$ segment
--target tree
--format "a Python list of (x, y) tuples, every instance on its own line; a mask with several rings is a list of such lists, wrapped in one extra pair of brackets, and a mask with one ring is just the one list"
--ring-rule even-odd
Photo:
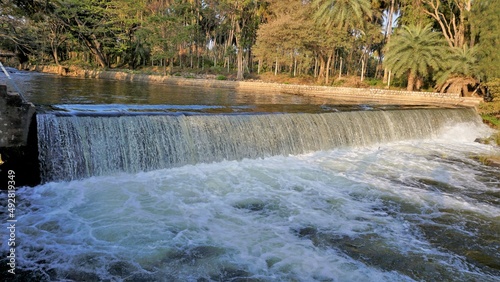
[[(384, 32), (384, 38), (385, 43), (389, 43), (393, 32), (393, 25), (395, 14), (397, 8), (396, 5), (397, 5), (396, 0), (390, 0), (390, 4), (388, 5), (386, 22), (386, 26)], [(386, 67), (384, 70), (383, 82), (385, 83), (389, 80), (388, 76), (389, 74), (387, 68)]]
[(433, 18), (439, 26), (446, 41), (450, 47), (462, 47), (466, 42), (466, 35), (468, 22), (467, 18), (472, 6), (472, 0), (421, 0), (426, 5), (423, 5), (423, 12)]
[(442, 92), (461, 93), (465, 96), (468, 95), (468, 91), (469, 87), (473, 89), (479, 87), (479, 81), (475, 77), (477, 74), (477, 48), (470, 48), (465, 45), (461, 48), (457, 47), (450, 48), (452, 47), (446, 48), (450, 50), (444, 63), (442, 70), (438, 71), (435, 76), (438, 90)]
[[(366, 20), (371, 19), (372, 13), (371, 6), (371, 2), (367, 0), (314, 0), (312, 3), (316, 11), (313, 16), (317, 23), (324, 28), (324, 33), (328, 34), (335, 33), (334, 38), (342, 38), (346, 32), (352, 36), (349, 37), (359, 36), (359, 32), (354, 31), (355, 29), (359, 29), (364, 26)], [(336, 45), (332, 45), (328, 52), (320, 57), (321, 63), (320, 74), (324, 74), (323, 69), (325, 66), (325, 82), (328, 83), (329, 71), (330, 64), (335, 52)], [(339, 68), (342, 73), (342, 63)], [(341, 40), (344, 44), (345, 40)], [(325, 64), (325, 57), (327, 58)]]
[(164, 75), (166, 75), (166, 64), (168, 60), (170, 63), (169, 72), (171, 73), (173, 69), (173, 64), (176, 54), (179, 54), (179, 49), (182, 44), (189, 37), (190, 31), (190, 26), (185, 24), (179, 16), (182, 12), (184, 4), (182, 3), (176, 3), (171, 5), (165, 6), (152, 7), (153, 14), (148, 17), (144, 27), (148, 35), (146, 40), (150, 46), (152, 58), (154, 60), (162, 60), (164, 68)]
[(260, 62), (267, 63), (267, 65), (274, 66), (275, 74), (279, 72), (281, 66), (285, 66), (293, 76), (297, 75), (303, 69), (309, 67), (309, 62), (313, 59), (311, 47), (314, 42), (319, 41), (319, 37), (314, 29), (314, 23), (307, 17), (309, 14), (307, 7), (299, 0), (284, 2), (275, 1), (270, 7), (272, 15), (267, 22), (259, 26), (256, 43), (253, 49), (254, 53)]
[(244, 53), (249, 52), (256, 39), (256, 33), (266, 6), (266, 2), (262, 0), (225, 0), (221, 2), (223, 16), (226, 17), (230, 21), (236, 44), (237, 54), (237, 80), (242, 80), (244, 72)]
[(29, 59), (33, 60), (38, 57), (43, 57), (43, 48), (40, 43), (44, 40), (43, 28), (39, 27), (42, 12), (46, 7), (39, 2), (32, 0), (5, 0), (0, 2), (0, 48), (14, 52), (16, 52), (21, 62), (25, 62)]
[(423, 12), (424, 10), (424, 5), (423, 0), (399, 0), (400, 4), (400, 15), (398, 19), (399, 24), (404, 25), (417, 25), (424, 26), (428, 24), (434, 24), (433, 19), (429, 17), (429, 15)]
[(500, 1), (488, 0), (479, 0), (474, 3), (471, 16), (471, 21), (474, 28), (473, 37), (477, 42), (478, 69), (478, 73), (483, 81), (488, 81), (496, 78), (500, 78), (500, 52), (498, 51), (500, 48)]
[(407, 91), (419, 90), (423, 83), (423, 79), (432, 71), (440, 70), (447, 58), (447, 49), (443, 47), (445, 43), (439, 33), (432, 31), (431, 25), (427, 25), (423, 28), (419, 26), (409, 25), (401, 28), (392, 39), (390, 43), (386, 45), (387, 50), (384, 65), (387, 67), (397, 76), (407, 75), (408, 78)]
[(104, 51), (105, 45), (111, 45), (116, 43), (114, 40), (112, 21), (110, 21), (109, 9), (107, 1), (103, 0), (63, 0), (58, 3), (53, 15), (62, 22), (68, 31), (88, 48), (95, 57), (100, 66), (104, 68), (108, 66), (108, 59)]
[(317, 21), (328, 28), (349, 29), (363, 26), (366, 15), (371, 17), (372, 12), (371, 7), (371, 2), (368, 0), (314, 0), (313, 3), (317, 10), (314, 16)]

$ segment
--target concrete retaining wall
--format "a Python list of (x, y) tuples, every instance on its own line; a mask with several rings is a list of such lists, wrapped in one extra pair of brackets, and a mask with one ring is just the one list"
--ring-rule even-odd
[(1, 160), (0, 165), (0, 189), (7, 189), (9, 171), (14, 171), (16, 187), (27, 185), (33, 186), (38, 184), (40, 180), (38, 157), (35, 114), (35, 106), (30, 103), (24, 103), (18, 93), (14, 93), (8, 92), (6, 85), (0, 85), (0, 156)]
[(243, 91), (256, 90), (269, 91), (297, 95), (311, 96), (347, 102), (360, 103), (370, 102), (379, 103), (401, 104), (410, 105), (428, 105), (426, 104), (449, 106), (459, 106), (476, 107), (484, 99), (477, 97), (462, 97), (457, 93), (418, 92), (412, 91), (407, 91), (389, 90), (373, 88), (355, 88), (339, 87), (319, 86), (293, 85), (257, 82), (244, 82), (239, 82), (238, 89)]
[(4, 85), (0, 85), (0, 147), (12, 147), (27, 146), (28, 134), (32, 118), (35, 112), (35, 106), (31, 103), (24, 103), (18, 93), (7, 92), (7, 87)]

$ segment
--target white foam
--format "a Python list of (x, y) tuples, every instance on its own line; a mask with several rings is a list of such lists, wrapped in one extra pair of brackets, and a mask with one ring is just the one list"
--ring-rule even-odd
[(482, 138), (491, 136), (494, 132), (494, 130), (486, 125), (471, 122), (469, 123), (454, 123), (444, 127), (438, 137), (440, 139), (444, 140), (448, 142), (472, 142), (478, 138)]
[[(425, 224), (445, 210), (461, 212), (465, 210), (493, 222), (500, 211), (498, 206), (471, 199), (461, 192), (465, 189), (491, 190), (498, 189), (475, 179), (481, 164), (469, 165), (468, 154), (489, 151), (490, 147), (472, 143), (441, 143), (434, 141), (414, 141), (351, 149), (341, 149), (304, 155), (192, 165), (135, 174), (119, 174), (68, 182), (50, 183), (30, 189), (19, 189), (19, 196), (25, 204), (18, 210), (19, 261), (21, 266), (35, 268), (55, 268), (59, 280), (63, 275), (83, 275), (81, 271), (96, 273), (100, 279), (121, 279), (135, 275), (145, 275), (151, 279), (170, 275), (181, 280), (195, 280), (201, 277), (216, 279), (226, 269), (239, 269), (245, 276), (271, 281), (304, 281), (325, 280), (348, 281), (411, 281), (403, 269), (388, 269), (372, 252), (386, 254), (388, 260), (396, 254), (403, 258), (410, 254), (416, 266), (437, 267), (452, 280), (458, 277), (456, 273), (471, 272), (472, 277), (488, 280), (489, 276), (474, 268), (460, 256), (431, 244), (418, 230), (418, 224)], [(426, 179), (443, 183), (454, 189), (452, 193), (424, 188)], [(126, 263), (128, 270), (116, 275), (116, 263)], [(392, 204), (412, 209), (399, 212)], [(356, 257), (356, 253), (372, 259), (367, 261)], [(299, 234), (305, 228), (311, 228), (311, 233)]]

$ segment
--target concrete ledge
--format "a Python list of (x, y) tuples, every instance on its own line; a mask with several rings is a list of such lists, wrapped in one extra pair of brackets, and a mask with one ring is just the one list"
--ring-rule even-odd
[(14, 171), (16, 187), (28, 185), (33, 186), (39, 184), (40, 178), (38, 156), (38, 150), (35, 115), (35, 106), (31, 103), (24, 103), (18, 93), (14, 93), (8, 92), (6, 85), (0, 85), (0, 154), (2, 161), (0, 164), (0, 189), (7, 189), (8, 171)]
[(31, 103), (24, 103), (18, 93), (7, 92), (7, 87), (4, 85), (0, 85), (0, 147), (10, 147), (27, 146), (28, 134), (32, 118), (35, 112), (35, 106)]

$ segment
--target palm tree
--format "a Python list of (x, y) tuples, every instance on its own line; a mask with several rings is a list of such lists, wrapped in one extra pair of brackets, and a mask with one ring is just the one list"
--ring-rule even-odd
[(479, 85), (479, 80), (473, 77), (478, 73), (477, 60), (477, 48), (474, 47), (470, 48), (465, 44), (462, 48), (458, 47), (448, 48), (450, 51), (443, 70), (439, 71), (435, 76), (437, 85), (436, 89), (442, 92), (460, 92), (464, 95), (468, 95), (468, 87), (475, 88)]
[(450, 51), (446, 63), (445, 68), (440, 72), (436, 76), (438, 85), (444, 82), (449, 78), (453, 76), (471, 77), (478, 73), (477, 66), (477, 48), (473, 47), (471, 48), (466, 45), (462, 47), (457, 47), (449, 48)]
[(437, 71), (443, 68), (448, 56), (446, 43), (440, 33), (432, 31), (431, 24), (422, 28), (421, 26), (409, 25), (401, 28), (386, 46), (387, 50), (385, 56), (384, 65), (392, 71), (397, 76), (408, 75), (407, 91), (419, 90), (424, 77), (428, 76), (431, 71)]
[(371, 5), (371, 1), (367, 0), (314, 0), (313, 3), (317, 10), (314, 16), (317, 21), (321, 24), (323, 24), (329, 28), (349, 29), (350, 28), (363, 26), (365, 18), (365, 16), (371, 16), (372, 12)]

